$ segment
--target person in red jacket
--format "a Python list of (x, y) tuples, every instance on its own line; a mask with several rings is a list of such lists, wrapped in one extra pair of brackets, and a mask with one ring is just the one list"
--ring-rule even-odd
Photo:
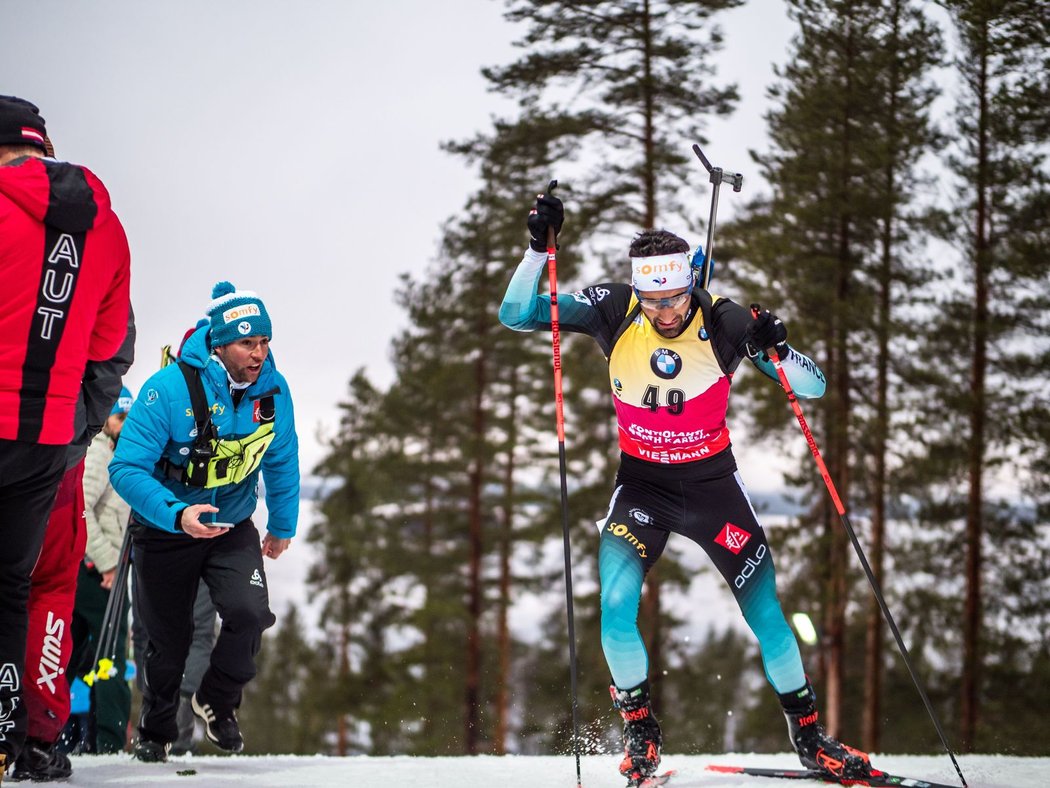
[(0, 542), (5, 546), (0, 568), (0, 773), (16, 759), (24, 745), (27, 717), (22, 688), (27, 637), (27, 612), (31, 573), (41, 550), (45, 529), (66, 467), (67, 447), (74, 436), (74, 420), (88, 362), (106, 362), (118, 353), (126, 337), (129, 318), (130, 254), (123, 228), (111, 208), (109, 194), (99, 179), (86, 168), (48, 158), (50, 146), (44, 120), (32, 103), (12, 96), (0, 96), (0, 453)]

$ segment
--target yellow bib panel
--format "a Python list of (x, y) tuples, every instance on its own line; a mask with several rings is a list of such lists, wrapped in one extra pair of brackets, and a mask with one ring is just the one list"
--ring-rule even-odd
[[(629, 455), (649, 462), (670, 464), (692, 462), (715, 454), (729, 446), (730, 438), (726, 424), (730, 379), (721, 369), (704, 326), (702, 310), (697, 309), (688, 329), (673, 339), (661, 336), (641, 312), (616, 342), (609, 359), (609, 374), (618, 423), (620, 449)], [(629, 311), (637, 302), (636, 297), (632, 296)]]

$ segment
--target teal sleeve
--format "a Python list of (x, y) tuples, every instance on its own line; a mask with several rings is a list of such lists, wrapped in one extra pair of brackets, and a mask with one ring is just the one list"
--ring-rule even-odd
[[(502, 324), (511, 329), (524, 332), (551, 329), (551, 304), (549, 296), (538, 294), (537, 289), (547, 261), (546, 252), (536, 252), (529, 247), (511, 278), (499, 310), (499, 319)], [(595, 335), (601, 330), (602, 322), (599, 313), (586, 297), (571, 293), (559, 292), (558, 302), (560, 328), (566, 331)]]
[[(826, 380), (823, 373), (814, 361), (785, 343), (787, 351), (781, 359), (781, 363), (793, 390), (799, 399), (816, 399), (822, 397), (826, 389)], [(757, 369), (779, 384), (779, 379), (774, 365), (763, 352), (750, 359)]]
[(509, 283), (499, 310), (499, 319), (504, 326), (519, 331), (530, 331), (550, 327), (550, 298), (538, 296), (537, 289), (547, 258), (546, 253), (539, 253), (529, 248), (516, 269)]

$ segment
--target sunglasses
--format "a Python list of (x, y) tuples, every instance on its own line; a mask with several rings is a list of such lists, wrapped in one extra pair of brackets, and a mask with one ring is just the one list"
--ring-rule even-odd
[(679, 294), (663, 298), (643, 298), (637, 289), (635, 289), (635, 294), (641, 307), (648, 310), (655, 311), (663, 309), (674, 309), (680, 307), (690, 299), (692, 290), (692, 285), (687, 290)]

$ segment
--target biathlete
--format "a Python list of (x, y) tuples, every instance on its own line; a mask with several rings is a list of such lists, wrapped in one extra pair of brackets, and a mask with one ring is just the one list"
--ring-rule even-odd
[[(754, 317), (743, 306), (699, 288), (686, 241), (663, 229), (641, 232), (630, 245), (632, 283), (600, 283), (559, 298), (560, 329), (593, 336), (608, 360), (610, 385), (617, 418), (621, 460), (607, 516), (600, 524), (599, 561), (602, 648), (612, 677), (611, 700), (623, 719), (624, 756), (619, 769), (633, 787), (657, 772), (663, 736), (650, 701), (647, 652), (637, 624), (644, 577), (661, 556), (671, 532), (685, 536), (702, 547), (727, 583), (759, 644), (766, 676), (778, 695), (787, 720), (791, 742), (803, 765), (840, 777), (863, 778), (871, 773), (867, 755), (830, 738), (819, 722), (815, 693), (805, 673), (797, 642), (785, 619), (776, 593), (774, 566), (769, 544), (745, 490), (732, 451), (726, 416), (732, 376), (745, 357), (775, 382), (777, 372), (763, 349), (775, 347), (798, 398), (822, 397), (827, 382), (816, 364), (786, 343), (787, 332), (781, 320), (767, 310)], [(532, 239), (507, 288), (498, 316), (506, 327), (521, 331), (550, 329), (550, 297), (536, 293), (545, 266), (547, 229), (560, 232), (564, 214), (560, 199), (540, 194), (527, 220)]]

